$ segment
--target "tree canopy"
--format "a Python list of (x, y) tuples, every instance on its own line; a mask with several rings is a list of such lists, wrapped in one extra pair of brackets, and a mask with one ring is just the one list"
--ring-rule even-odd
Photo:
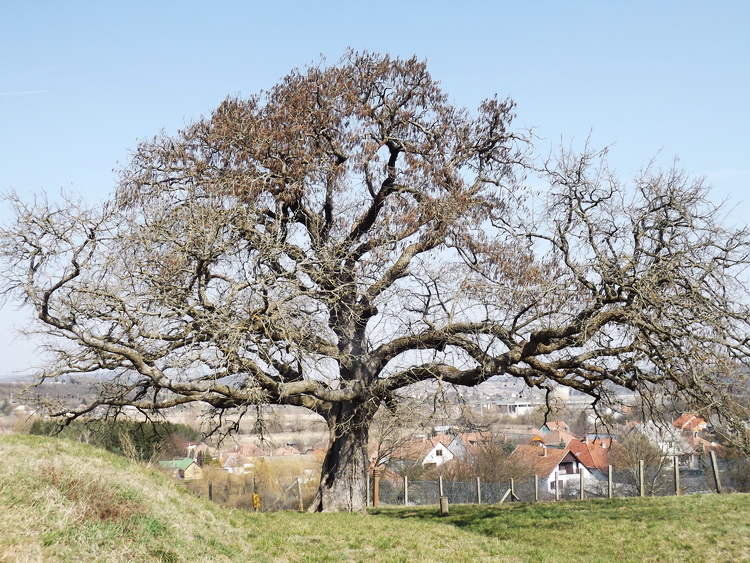
[(16, 220), (2, 231), (6, 295), (20, 295), (35, 310), (37, 330), (48, 336), (49, 363), (40, 376), (107, 371), (98, 402), (63, 414), (73, 419), (103, 405), (115, 409), (132, 404), (146, 413), (194, 402), (207, 403), (219, 414), (242, 414), (257, 403), (300, 405), (321, 414), (330, 428), (330, 444), (313, 510), (360, 510), (364, 505), (368, 426), (379, 406), (395, 404), (401, 389), (424, 380), (472, 387), (500, 374), (542, 389), (561, 384), (603, 399), (617, 386), (639, 392), (647, 401), (665, 395), (721, 416), (732, 431), (742, 432), (746, 415), (736, 399), (748, 353), (747, 289), (741, 277), (748, 263), (748, 232), (726, 228), (702, 181), (676, 170), (646, 169), (629, 183), (609, 172), (602, 151), (562, 151), (557, 159), (536, 163), (529, 140), (512, 129), (513, 102), (489, 98), (474, 111), (454, 106), (420, 60), (351, 52), (336, 63), (292, 71), (269, 91), (247, 99), (230, 98), (176, 135), (163, 134), (139, 144), (109, 203), (93, 209), (71, 198), (25, 200), (10, 193)]

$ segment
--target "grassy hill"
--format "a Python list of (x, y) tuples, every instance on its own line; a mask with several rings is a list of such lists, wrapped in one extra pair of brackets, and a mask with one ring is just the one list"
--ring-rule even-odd
[(380, 509), (367, 515), (353, 514), (312, 515), (293, 513), (254, 514), (221, 508), (191, 495), (166, 476), (95, 448), (61, 440), (32, 436), (0, 435), (0, 561), (509, 561), (750, 561), (750, 496), (743, 495), (591, 501), (493, 507), (455, 506), (448, 518), (438, 518), (436, 508), (404, 509)]

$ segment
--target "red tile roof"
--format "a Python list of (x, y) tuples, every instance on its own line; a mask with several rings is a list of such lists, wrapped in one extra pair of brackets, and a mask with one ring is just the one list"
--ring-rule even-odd
[(279, 448), (271, 452), (271, 456), (280, 456), (299, 455), (302, 453), (295, 448), (287, 445)]
[(725, 447), (714, 442), (711, 442), (699, 436), (692, 436), (686, 439), (692, 448), (698, 453), (709, 453), (712, 451), (719, 457), (724, 457), (725, 453)]
[(395, 449), (390, 458), (397, 459), (415, 461), (422, 461), (430, 452), (434, 447), (440, 444), (447, 450), (446, 441), (441, 440), (438, 436), (447, 436), (445, 435), (439, 435), (431, 439), (424, 438), (422, 439), (416, 439), (405, 442)]
[(618, 445), (611, 439), (596, 439), (589, 442), (585, 442), (575, 439), (569, 442), (567, 446), (576, 456), (583, 465), (589, 469), (597, 469), (603, 472), (606, 471), (610, 462), (610, 455), (613, 447)]
[(567, 446), (578, 458), (583, 465), (587, 468), (596, 468), (596, 465), (590, 450), (589, 445), (577, 439), (574, 439), (569, 442)]
[(677, 419), (674, 423), (675, 427), (685, 430), (701, 430), (705, 428), (707, 424), (705, 420), (692, 413), (685, 413)]
[(562, 443), (562, 444), (567, 445), (572, 440), (576, 439), (575, 435), (562, 429), (555, 430), (546, 434), (540, 433), (532, 437), (531, 441), (532, 443), (542, 441), (546, 444), (552, 446), (556, 446)]
[(256, 445), (252, 443), (242, 443), (238, 449), (240, 454), (245, 457), (259, 457), (267, 455), (263, 449)]
[(519, 466), (529, 470), (540, 477), (547, 477), (553, 473), (555, 469), (562, 461), (570, 451), (567, 449), (548, 448), (536, 445), (518, 445), (508, 458)]

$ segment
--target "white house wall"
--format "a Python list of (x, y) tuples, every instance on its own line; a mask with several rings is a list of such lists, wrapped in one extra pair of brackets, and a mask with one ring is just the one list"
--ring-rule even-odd
[(578, 472), (571, 474), (559, 474), (557, 469), (550, 474), (546, 479), (549, 492), (555, 492), (555, 485), (556, 473), (558, 473), (558, 478), (561, 484), (562, 490), (570, 489), (574, 484), (576, 491), (580, 482), (580, 473), (583, 473), (584, 485), (591, 484), (599, 482), (599, 479), (595, 476), (582, 464), (577, 462), (576, 467)]
[[(424, 459), (422, 463), (423, 465), (432, 464), (439, 466), (453, 459), (454, 456), (447, 447), (439, 443), (438, 445), (434, 446)], [(442, 455), (438, 455), (438, 451), (442, 451)]]

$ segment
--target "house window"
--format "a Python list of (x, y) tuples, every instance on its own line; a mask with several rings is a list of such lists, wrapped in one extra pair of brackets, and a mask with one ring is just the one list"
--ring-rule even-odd
[(559, 473), (564, 475), (569, 474), (573, 474), (577, 473), (576, 468), (576, 464), (572, 462), (565, 462), (560, 464), (559, 469)]
[(438, 456), (442, 457), (443, 455), (443, 450), (441, 449), (437, 449), (436, 452), (436, 456)]

